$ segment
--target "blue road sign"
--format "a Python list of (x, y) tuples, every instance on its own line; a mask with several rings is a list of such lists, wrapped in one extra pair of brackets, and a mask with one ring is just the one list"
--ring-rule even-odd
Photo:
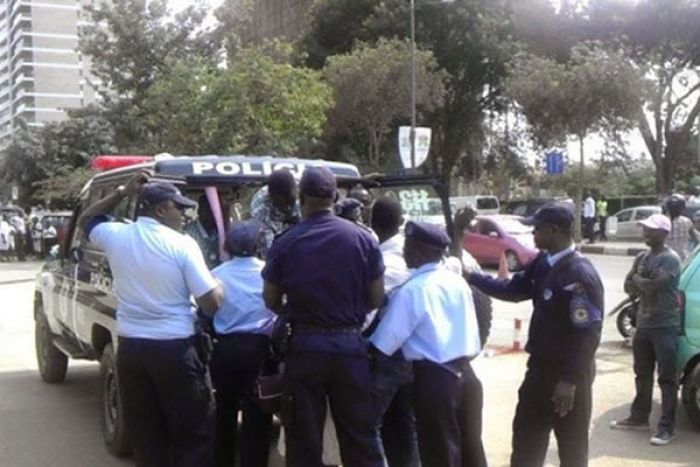
[(563, 174), (565, 166), (564, 153), (558, 150), (548, 152), (545, 156), (546, 158), (546, 173), (554, 175)]

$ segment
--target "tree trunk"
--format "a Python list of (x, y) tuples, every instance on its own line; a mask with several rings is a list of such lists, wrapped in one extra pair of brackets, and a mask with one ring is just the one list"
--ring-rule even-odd
[(574, 238), (577, 243), (582, 241), (581, 231), (583, 190), (584, 188), (584, 143), (585, 135), (579, 135), (580, 148), (579, 174), (576, 194), (574, 220)]

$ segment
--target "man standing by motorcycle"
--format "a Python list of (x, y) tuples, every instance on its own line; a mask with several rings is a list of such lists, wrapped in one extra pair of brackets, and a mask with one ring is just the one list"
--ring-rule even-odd
[(638, 255), (625, 281), (624, 287), (627, 294), (640, 296), (640, 303), (636, 318), (636, 331), (633, 341), (633, 352), (636, 389), (636, 394), (628, 418), (611, 422), (611, 428), (623, 430), (648, 430), (652, 399), (654, 368), (658, 365), (658, 380), (662, 397), (662, 414), (658, 424), (657, 432), (650, 440), (652, 445), (663, 446), (674, 440), (674, 424), (678, 385), (675, 363), (675, 356), (681, 320), (679, 307), (678, 284), (680, 273), (680, 258), (666, 243), (667, 238), (672, 230), (669, 218), (661, 214), (656, 214), (641, 222), (646, 242), (650, 249)]

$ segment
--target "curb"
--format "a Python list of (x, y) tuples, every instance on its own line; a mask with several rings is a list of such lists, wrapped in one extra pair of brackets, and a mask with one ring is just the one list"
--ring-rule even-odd
[(34, 277), (29, 277), (31, 278), (20, 279), (0, 280), (0, 286), (7, 285), (8, 285), (31, 282), (35, 281), (37, 279)]
[(578, 246), (578, 250), (583, 253), (607, 255), (622, 256), (635, 256), (640, 253), (646, 251), (648, 248), (640, 246), (641, 247), (626, 247), (606, 245), (585, 244)]

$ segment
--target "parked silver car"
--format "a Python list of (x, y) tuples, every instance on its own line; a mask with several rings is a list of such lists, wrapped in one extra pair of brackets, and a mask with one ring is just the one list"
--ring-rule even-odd
[(661, 206), (649, 205), (623, 209), (608, 217), (606, 224), (606, 234), (609, 239), (637, 240), (642, 241), (642, 227), (637, 224), (654, 214), (660, 214), (662, 210)]

